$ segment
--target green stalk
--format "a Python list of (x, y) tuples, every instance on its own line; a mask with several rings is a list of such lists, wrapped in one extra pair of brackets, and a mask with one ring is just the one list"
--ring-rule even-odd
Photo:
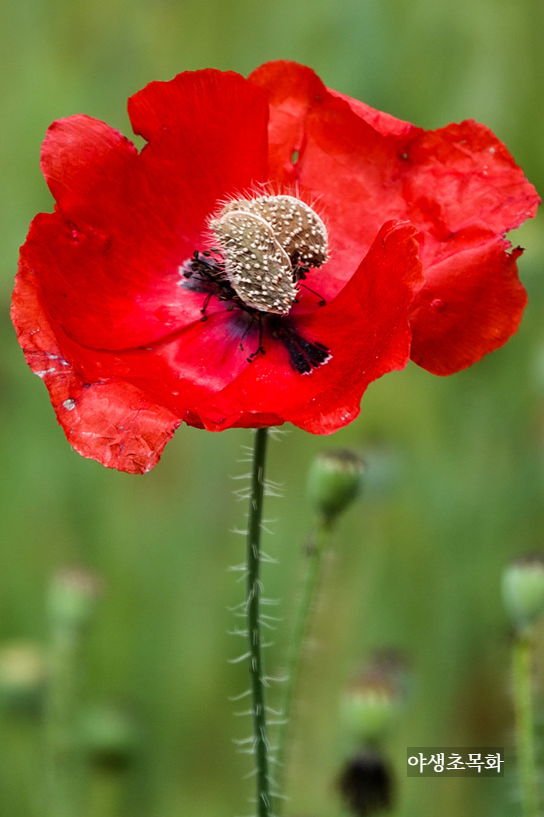
[(47, 793), (46, 800), (48, 817), (80, 817), (81, 770), (80, 765), (81, 760), (75, 737), (75, 724), (78, 694), (78, 680), (79, 634), (74, 628), (56, 624), (51, 634), (49, 657), (49, 676), (45, 710), (46, 776)]
[(311, 613), (314, 607), (320, 582), (324, 553), (326, 552), (333, 524), (332, 517), (321, 515), (316, 530), (305, 550), (305, 573), (300, 597), (295, 616), (295, 621), (286, 666), (286, 678), (282, 708), (282, 723), (280, 727), (277, 756), (280, 779), (279, 790), (283, 793), (287, 772), (288, 750), (294, 704), (298, 689), (299, 679), (305, 647), (309, 634)]
[(515, 717), (515, 726), (518, 770), (521, 788), (522, 802), (524, 817), (539, 817), (538, 801), (536, 780), (537, 776), (536, 771), (534, 736), (534, 724), (531, 687), (531, 671), (532, 645), (530, 635), (519, 635), (515, 641), (513, 649), (513, 674)]
[(250, 667), (249, 665), (252, 703), (257, 794), (257, 817), (270, 817), (271, 811), (269, 768), (269, 747), (267, 733), (264, 680), (260, 625), (260, 598), (261, 594), (260, 567), (261, 558), (260, 549), (261, 528), (264, 493), (264, 476), (267, 442), (267, 428), (256, 430), (252, 470), (247, 543), (247, 584), (246, 609)]
[(82, 648), (87, 630), (92, 620), (96, 602), (100, 592), (100, 581), (92, 574), (80, 568), (60, 569), (53, 577), (49, 589), (47, 609), (49, 622), (48, 679), (44, 708), (45, 730), (45, 756), (46, 814), (50, 817), (81, 817), (83, 806), (83, 795), (85, 771), (81, 747), (77, 731), (80, 702)]

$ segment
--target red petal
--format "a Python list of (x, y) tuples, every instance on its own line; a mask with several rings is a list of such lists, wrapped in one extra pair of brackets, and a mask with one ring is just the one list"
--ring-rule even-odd
[(352, 421), (358, 414), (361, 397), (369, 383), (389, 371), (403, 368), (408, 361), (411, 337), (408, 316), (414, 293), (422, 282), (414, 227), (389, 221), (382, 229), (368, 254), (351, 280), (333, 302), (296, 319), (296, 327), (304, 337), (320, 342), (329, 348), (332, 358), (309, 375), (301, 375), (289, 366), (287, 352), (280, 343), (265, 345), (266, 354), (258, 358), (226, 389), (193, 409), (193, 413), (206, 429), (217, 430), (232, 426), (259, 426), (275, 416), (314, 433), (330, 433)]
[(432, 274), (417, 297), (411, 320), (413, 333), (412, 360), (435, 374), (448, 375), (469, 366), (491, 351), (502, 346), (518, 328), (527, 299), (525, 291), (518, 279), (516, 261), (521, 252), (519, 248), (509, 253), (510, 244), (503, 239), (474, 229), (465, 233), (459, 240), (459, 250), (432, 268)]
[(453, 233), (476, 227), (502, 235), (535, 215), (540, 199), (534, 188), (527, 180), (505, 147), (488, 128), (473, 121), (467, 121), (434, 131), (421, 132), (405, 144), (406, 171), (403, 175), (402, 193), (408, 209), (408, 218), (426, 235), (422, 245), (422, 258), (424, 266), (452, 253), (450, 240)]
[(43, 379), (49, 391), (53, 407), (70, 443), (80, 454), (97, 460), (106, 466), (132, 473), (145, 473), (157, 463), (164, 447), (181, 421), (168, 409), (154, 403), (136, 387), (123, 380), (113, 379), (89, 383), (80, 373), (77, 367), (67, 360), (41, 307), (34, 273), (21, 262), (12, 301), (12, 318), (28, 364), (37, 375)]
[(408, 122), (398, 119), (391, 115), (373, 108), (363, 102), (354, 99), (331, 89), (327, 89), (331, 95), (345, 101), (353, 112), (358, 116), (365, 121), (384, 136), (395, 136), (400, 137), (414, 131), (414, 126)]
[(181, 75), (168, 83), (153, 83), (131, 99), (129, 106), (135, 129), (152, 140), (140, 155), (126, 138), (103, 123), (81, 115), (52, 124), (43, 147), (42, 168), (51, 189), (58, 201), (60, 212), (35, 221), (24, 252), (29, 263), (40, 272), (41, 285), (51, 313), (72, 337), (88, 347), (117, 349), (149, 343), (198, 318), (202, 299), (180, 289), (178, 267), (202, 244), (206, 218), (217, 206), (218, 201), (263, 179), (266, 171), (266, 140), (267, 106), (264, 94), (238, 75), (207, 71)]
[(167, 197), (167, 206), (181, 214), (184, 223), (192, 224), (196, 236), (200, 233), (207, 218), (217, 206), (217, 202), (266, 180), (268, 107), (266, 95), (238, 74), (208, 69), (202, 71), (181, 73), (169, 82), (153, 82), (129, 99), (128, 112), (135, 132), (143, 136), (150, 144), (141, 153), (149, 181), (160, 177), (161, 192)]

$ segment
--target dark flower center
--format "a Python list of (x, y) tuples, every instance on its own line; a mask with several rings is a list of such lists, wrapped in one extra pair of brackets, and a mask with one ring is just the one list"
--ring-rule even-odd
[[(206, 310), (212, 297), (229, 302), (228, 310), (238, 308), (249, 315), (249, 321), (240, 341), (242, 350), (244, 337), (254, 328), (258, 328), (258, 345), (248, 358), (250, 362), (259, 354), (264, 354), (263, 337), (264, 330), (284, 345), (288, 352), (292, 366), (300, 373), (309, 373), (330, 358), (329, 350), (323, 345), (305, 338), (296, 330), (295, 321), (286, 317), (297, 300), (299, 282), (305, 279), (310, 270), (321, 266), (328, 258), (327, 230), (322, 220), (309, 205), (292, 196), (279, 195), (229, 201), (208, 223), (218, 246), (208, 252), (196, 252), (179, 270), (192, 290), (207, 293), (202, 306), (203, 320), (207, 319)], [(309, 290), (319, 298), (319, 305), (326, 303), (314, 290)]]

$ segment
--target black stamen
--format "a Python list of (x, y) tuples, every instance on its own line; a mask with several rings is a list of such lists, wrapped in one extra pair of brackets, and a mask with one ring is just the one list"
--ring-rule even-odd
[(326, 305), (326, 300), (316, 291), (309, 287), (305, 284), (301, 284), (301, 288), (302, 287), (310, 292), (320, 299), (318, 303), (318, 306), (322, 306)]
[(263, 330), (263, 326), (260, 314), (251, 314), (251, 319), (244, 331), (240, 339), (239, 346), (240, 350), (243, 351), (243, 341), (246, 335), (251, 329), (255, 321), (257, 321), (259, 333), (258, 338), (258, 344), (256, 350), (250, 354), (247, 360), (250, 364), (258, 354), (264, 354), (265, 350), (262, 344)]
[(203, 306), (200, 311), (201, 311), (204, 317), (200, 320), (206, 320), (208, 316), (205, 315), (206, 310), (209, 304), (211, 298), (213, 294), (213, 291), (208, 293), (204, 301)]
[(282, 342), (288, 352), (291, 364), (295, 370), (301, 374), (309, 374), (313, 368), (317, 368), (329, 360), (331, 355), (329, 349), (317, 341), (311, 341), (299, 334), (292, 322), (283, 319), (273, 320), (272, 335)]

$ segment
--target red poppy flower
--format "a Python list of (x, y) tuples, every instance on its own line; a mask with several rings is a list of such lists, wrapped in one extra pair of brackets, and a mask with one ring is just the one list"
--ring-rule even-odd
[(357, 417), (361, 395), (372, 380), (413, 360), (431, 371), (444, 375), (466, 367), (505, 342), (518, 326), (526, 296), (517, 278), (516, 256), (502, 235), (534, 214), (539, 198), (502, 144), (486, 128), (471, 121), (429, 133), (325, 88), (311, 70), (289, 62), (262, 65), (248, 78), (212, 70), (181, 74), (170, 82), (153, 82), (129, 100), (129, 115), (135, 132), (148, 142), (140, 153), (124, 135), (83, 114), (58, 121), (49, 128), (42, 151), (42, 170), (57, 204), (54, 213), (37, 215), (23, 246), (11, 313), (29, 365), (45, 381), (59, 420), (76, 451), (124, 471), (143, 472), (155, 465), (164, 446), (180, 422), (213, 430), (292, 423), (313, 433), (331, 433)]

